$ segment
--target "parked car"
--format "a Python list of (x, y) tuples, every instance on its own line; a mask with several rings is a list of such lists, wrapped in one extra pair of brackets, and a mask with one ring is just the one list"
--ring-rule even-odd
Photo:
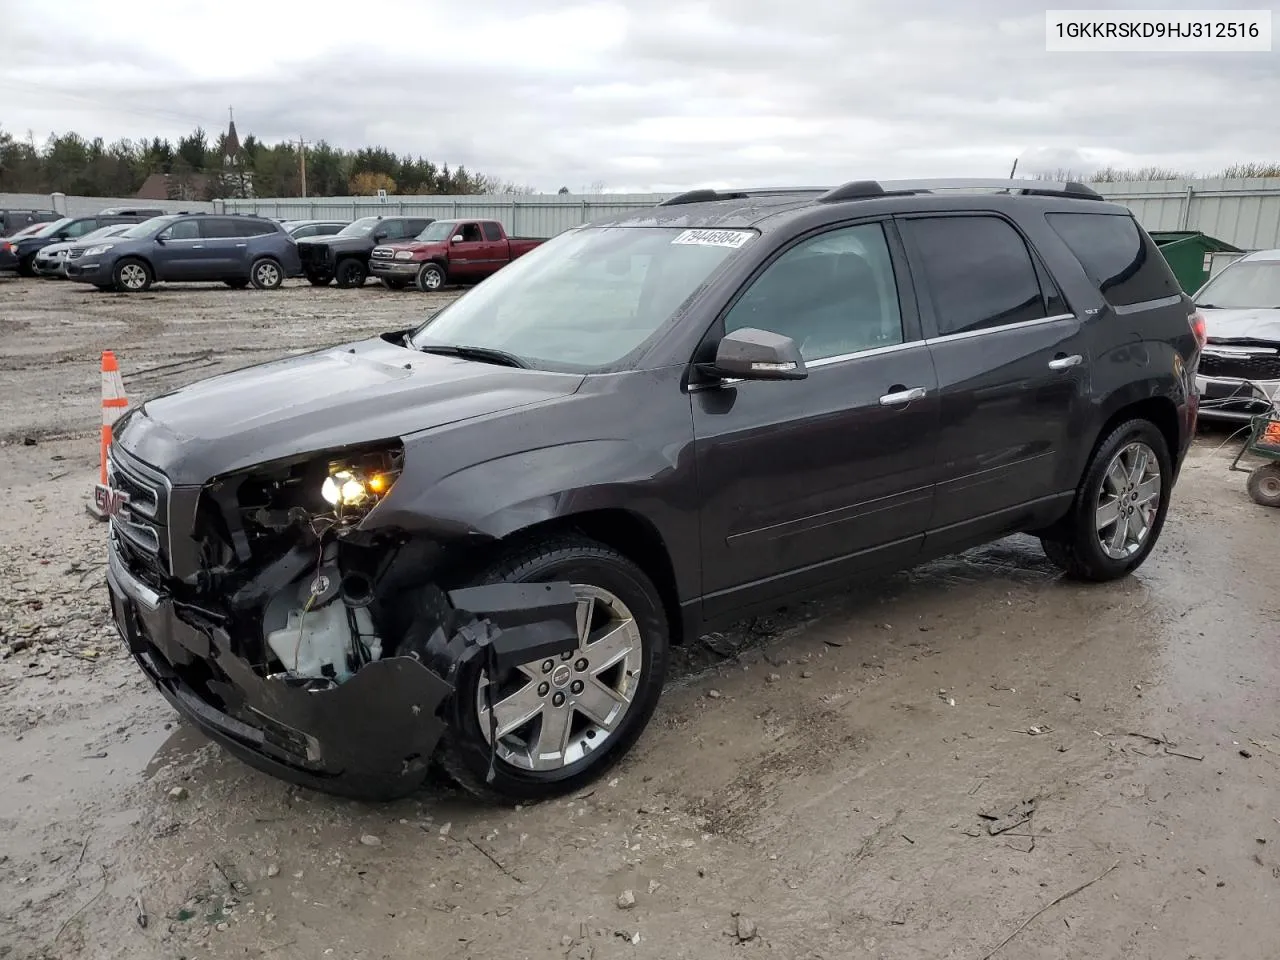
[(123, 206), (106, 208), (98, 212), (98, 216), (127, 216), (131, 217), (148, 218), (164, 215), (175, 212), (166, 210), (162, 208), (136, 207)]
[(1202, 400), (1200, 416), (1206, 420), (1248, 421), (1254, 416), (1268, 411), (1280, 388), (1280, 249), (1251, 253), (1225, 266), (1196, 293), (1194, 299), (1205, 318), (1208, 341), (1201, 358), (1197, 383)]
[(36, 255), (44, 246), (69, 240), (74, 241), (104, 226), (120, 223), (135, 224), (142, 222), (145, 218), (128, 214), (116, 215), (99, 214), (90, 217), (61, 218), (24, 237), (18, 242), (19, 272), (25, 276), (34, 276), (34, 264)]
[(509, 238), (502, 223), (495, 220), (441, 220), (432, 223), (413, 240), (382, 244), (373, 249), (369, 262), (370, 270), (388, 287), (399, 289), (413, 283), (424, 292), (438, 290), (448, 283), (477, 283), (542, 243), (541, 239)]
[(85, 246), (76, 246), (68, 252), (64, 269), (68, 279), (94, 284), (98, 289), (140, 293), (156, 282), (221, 282), (238, 289), (252, 284), (259, 289), (274, 289), (300, 269), (296, 243), (279, 224), (265, 218), (239, 215), (190, 214), (156, 217), (139, 224), (119, 236)]
[(280, 221), (287, 231), (296, 240), (311, 237), (335, 235), (348, 225), (349, 221), (335, 220), (284, 220)]
[(65, 279), (65, 260), (70, 250), (78, 246), (89, 246), (96, 241), (120, 234), (132, 228), (133, 224), (127, 222), (101, 227), (78, 239), (49, 244), (38, 251), (33, 262), (34, 273), (38, 276)]
[(856, 181), (829, 191), (688, 192), (654, 209), (563, 232), (468, 291), (418, 326), (213, 377), (136, 406), (117, 423), (102, 501), (111, 513), (108, 577), (114, 619), (139, 665), (181, 714), (232, 752), (265, 771), (335, 793), (388, 798), (416, 790), (434, 760), (471, 791), (512, 801), (578, 790), (629, 751), (656, 708), (671, 645), (810, 593), (1024, 531), (1039, 537), (1050, 560), (1083, 581), (1115, 581), (1138, 568), (1156, 545), (1196, 421), (1195, 374), (1205, 323), (1132, 213), (1079, 183)]
[(363, 285), (368, 275), (368, 263), (373, 249), (378, 244), (417, 236), (433, 222), (432, 218), (414, 217), (365, 217), (348, 224), (336, 234), (300, 239), (298, 243), (303, 272), (312, 285), (323, 286), (335, 281), (339, 287), (354, 287)]
[(0, 273), (8, 273), (17, 271), (19, 261), (17, 256), (15, 243), (5, 238), (0, 238)]
[(25, 237), (31, 236), (48, 225), (49, 222), (36, 222), (18, 230), (6, 238), (12, 241), (16, 241)]
[(0, 209), (0, 237), (6, 237), (11, 238), (13, 234), (35, 223), (48, 223), (60, 219), (62, 215), (52, 209)]

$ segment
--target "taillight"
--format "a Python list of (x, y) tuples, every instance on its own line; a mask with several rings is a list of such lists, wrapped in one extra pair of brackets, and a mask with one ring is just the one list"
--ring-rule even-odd
[(1206, 320), (1203, 314), (1199, 310), (1195, 310), (1188, 316), (1189, 324), (1197, 342), (1197, 350), (1203, 349), (1207, 341)]

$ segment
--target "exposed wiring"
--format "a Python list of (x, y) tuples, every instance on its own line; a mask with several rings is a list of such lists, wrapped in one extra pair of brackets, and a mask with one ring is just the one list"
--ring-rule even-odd
[(319, 594), (319, 579), (321, 575), (325, 546), (323, 532), (316, 532), (313, 520), (312, 525), (313, 532), (317, 533), (317, 538), (319, 542), (319, 550), (315, 575), (311, 587), (311, 593), (302, 610), (299, 620), (298, 638), (295, 645), (295, 661), (293, 670), (296, 675), (299, 670), (300, 651), (304, 636), (305, 618)]

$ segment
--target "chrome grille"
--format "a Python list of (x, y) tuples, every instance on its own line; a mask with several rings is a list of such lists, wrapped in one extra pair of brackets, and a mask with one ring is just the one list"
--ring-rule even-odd
[(394, 252), (390, 247), (380, 246), (373, 249), (371, 256), (380, 259), (392, 259), (394, 256)]
[(1280, 380), (1280, 354), (1274, 349), (1258, 347), (1229, 347), (1215, 345), (1211, 343), (1202, 350), (1199, 366), (1199, 374), (1206, 377), (1251, 380)]
[(114, 448), (109, 451), (107, 469), (108, 485), (114, 490), (127, 494), (129, 500), (110, 521), (112, 535), (129, 565), (140, 577), (153, 582), (170, 574), (168, 532), (168, 511), (169, 485), (164, 475), (134, 458)]

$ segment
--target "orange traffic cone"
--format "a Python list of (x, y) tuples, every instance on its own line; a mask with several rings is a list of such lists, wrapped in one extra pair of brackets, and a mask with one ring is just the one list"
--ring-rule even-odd
[(101, 363), (102, 420), (100, 442), (100, 469), (99, 482), (95, 485), (93, 499), (88, 508), (91, 514), (101, 520), (108, 519), (112, 512), (114, 497), (108, 482), (107, 463), (107, 453), (113, 438), (113, 425), (128, 407), (128, 401), (116, 358), (111, 350), (103, 350)]

